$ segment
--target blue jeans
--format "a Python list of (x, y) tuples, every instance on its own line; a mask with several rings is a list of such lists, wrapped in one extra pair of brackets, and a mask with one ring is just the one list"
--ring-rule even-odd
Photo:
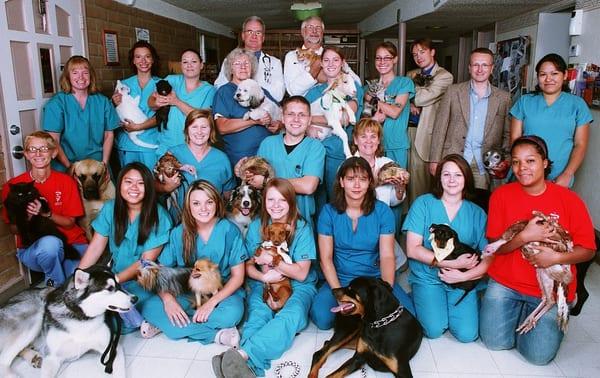
[(557, 313), (557, 305), (553, 307), (539, 319), (535, 328), (522, 336), (514, 331), (540, 303), (540, 298), (525, 295), (504, 286), (490, 278), (487, 290), (483, 298), (480, 313), (480, 336), (486, 347), (492, 350), (502, 350), (516, 348), (521, 355), (529, 362), (536, 365), (545, 365), (552, 361), (556, 355), (563, 337), (563, 333), (559, 328), (556, 321)]
[[(44, 236), (26, 248), (19, 248), (17, 251), (17, 259), (30, 269), (36, 271), (45, 273), (45, 280), (51, 279), (55, 286), (59, 286), (66, 281), (66, 279), (72, 275), (75, 269), (79, 265), (79, 260), (64, 259), (64, 253), (63, 242), (58, 238), (54, 236)], [(73, 246), (82, 256), (87, 248), (88, 244), (73, 244)]]

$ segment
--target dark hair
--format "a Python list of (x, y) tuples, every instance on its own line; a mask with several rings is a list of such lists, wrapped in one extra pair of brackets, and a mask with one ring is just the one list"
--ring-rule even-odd
[(369, 163), (363, 157), (350, 157), (344, 161), (337, 171), (336, 178), (333, 187), (333, 199), (331, 203), (336, 210), (340, 213), (345, 212), (347, 205), (344, 188), (342, 188), (340, 181), (349, 173), (366, 173), (369, 180), (369, 187), (361, 205), (361, 209), (365, 215), (371, 213), (374, 209), (376, 200), (375, 183), (374, 177)]
[(121, 170), (117, 178), (116, 194), (113, 219), (115, 226), (115, 244), (119, 247), (125, 236), (129, 222), (128, 210), (128, 206), (120, 194), (122, 182), (125, 175), (130, 171), (135, 170), (139, 172), (143, 180), (144, 186), (144, 196), (142, 203), (141, 211), (139, 216), (137, 245), (143, 245), (152, 231), (158, 228), (159, 223), (157, 203), (157, 197), (154, 185), (154, 177), (148, 168), (140, 162), (133, 162), (124, 166)]
[[(551, 63), (557, 70), (566, 74), (567, 70), (567, 65), (564, 59), (559, 55), (554, 53), (550, 53), (541, 58), (535, 66), (536, 76), (539, 76), (539, 72), (541, 67), (544, 63)], [(569, 80), (565, 77), (561, 90), (564, 92), (570, 92), (569, 85)], [(535, 91), (537, 94), (542, 92), (539, 84), (536, 84)]]
[(130, 67), (133, 73), (137, 75), (137, 69), (133, 62), (134, 60), (134, 55), (135, 49), (140, 48), (146, 48), (150, 51), (153, 61), (151, 68), (151, 74), (154, 76), (158, 76), (159, 68), (160, 64), (159, 60), (159, 56), (156, 50), (149, 42), (142, 40), (136, 42), (128, 52), (128, 58)]
[(417, 39), (411, 43), (409, 52), (412, 53), (413, 48), (417, 46), (418, 45), (425, 48), (430, 50), (434, 49), (433, 45), (433, 41), (428, 37)]
[(547, 160), (548, 164), (544, 171), (544, 179), (550, 174), (552, 167), (553, 162), (549, 159), (548, 154), (548, 148), (546, 143), (544, 139), (536, 135), (526, 135), (518, 138), (513, 142), (511, 146), (510, 151), (511, 157), (514, 150), (517, 146), (524, 145), (528, 145), (533, 147), (542, 158), (542, 160)]
[(469, 164), (461, 154), (448, 154), (438, 164), (436, 170), (434, 180), (432, 184), (432, 193), (436, 198), (441, 199), (443, 192), (443, 188), (441, 182), (441, 177), (443, 168), (446, 163), (451, 162), (456, 164), (463, 175), (464, 179), (464, 187), (462, 191), (462, 198), (471, 200), (474, 196), (475, 188), (473, 174)]
[(186, 48), (181, 52), (180, 57), (181, 57), (187, 52), (191, 52), (197, 55), (201, 63), (203, 63), (203, 61), (202, 57), (197, 49), (191, 48)]
[(324, 46), (321, 56), (321, 61), (326, 51), (332, 51), (339, 55), (342, 60), (345, 61), (346, 59), (346, 57), (343, 50), (339, 47), (334, 45), (330, 45), (328, 46)]
[(392, 42), (386, 41), (385, 42), (379, 43), (375, 48), (375, 52), (380, 49), (384, 49), (388, 51), (394, 58), (398, 56), (398, 53), (397, 48)]
[(469, 61), (473, 54), (484, 54), (489, 55), (492, 59), (492, 63), (494, 60), (494, 54), (490, 49), (483, 47), (473, 49), (470, 54), (469, 59)]
[(282, 105), (282, 109), (286, 108), (288, 104), (293, 103), (300, 103), (308, 107), (310, 114), (310, 104), (306, 98), (300, 95), (293, 95), (295, 96), (288, 97), (283, 100)]
[(270, 216), (266, 209), (266, 199), (268, 190), (273, 188), (279, 192), (284, 197), (288, 204), (289, 208), (287, 216), (287, 222), (291, 228), (287, 241), (290, 246), (294, 238), (296, 228), (297, 220), (302, 218), (298, 210), (295, 191), (293, 186), (287, 179), (279, 178), (274, 178), (269, 180), (263, 189), (262, 196), (262, 204), (260, 213), (261, 225), (261, 236), (263, 240), (267, 240), (268, 236), (266, 233), (266, 228), (271, 222)]

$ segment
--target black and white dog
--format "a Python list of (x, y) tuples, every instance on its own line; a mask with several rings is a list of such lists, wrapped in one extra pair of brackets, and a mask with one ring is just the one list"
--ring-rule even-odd
[(229, 220), (236, 224), (245, 237), (250, 223), (257, 214), (261, 205), (261, 192), (250, 185), (242, 182), (242, 184), (232, 191), (227, 207), (227, 211), (226, 215)]
[[(16, 355), (24, 356), (34, 367), (41, 368), (41, 377), (48, 378), (55, 377), (64, 361), (76, 359), (91, 350), (102, 353), (100, 361), (105, 367), (104, 372), (110, 374), (114, 371), (116, 377), (125, 377), (125, 360), (123, 350), (118, 344), (120, 329), (120, 319), (117, 313), (129, 311), (136, 299), (121, 289), (112, 272), (103, 266), (94, 266), (84, 270), (77, 269), (71, 279), (58, 289), (27, 290), (14, 297), (0, 309), (0, 377), (17, 377), (16, 373), (9, 368)], [(43, 357), (29, 346), (33, 345), (37, 350), (45, 352)]]

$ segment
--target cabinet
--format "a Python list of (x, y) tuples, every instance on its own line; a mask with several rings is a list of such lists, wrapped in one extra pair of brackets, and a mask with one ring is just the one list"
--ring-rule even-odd
[[(359, 39), (359, 34), (358, 30), (347, 29), (343, 30), (326, 30), (324, 37), (324, 46), (335, 46), (341, 49), (346, 58), (346, 61), (355, 73), (359, 74), (359, 50), (360, 46)], [(283, 64), (286, 53), (302, 46), (303, 42), (299, 29), (283, 29), (279, 30), (268, 30), (265, 36), (265, 40), (263, 44), (263, 51), (280, 59)]]

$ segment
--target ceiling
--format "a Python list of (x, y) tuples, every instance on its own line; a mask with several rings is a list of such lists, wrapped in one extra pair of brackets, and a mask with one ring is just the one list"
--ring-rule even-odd
[[(444, 40), (454, 39), (461, 35), (511, 17), (555, 3), (557, 0), (449, 0), (434, 12), (417, 17), (407, 21), (408, 39), (426, 35), (433, 39)], [(289, 8), (293, 1), (289, 0), (182, 0), (162, 0), (175, 6), (195, 13), (236, 30), (241, 29), (241, 23), (248, 15), (257, 15), (263, 18), (268, 29), (281, 28), (299, 28), (299, 22), (295, 21)], [(390, 0), (321, 0), (322, 8), (321, 14), (328, 28), (354, 26), (374, 13), (394, 1)], [(397, 26), (376, 32), (372, 37), (397, 37)], [(442, 26), (440, 30), (432, 30), (431, 26)]]

